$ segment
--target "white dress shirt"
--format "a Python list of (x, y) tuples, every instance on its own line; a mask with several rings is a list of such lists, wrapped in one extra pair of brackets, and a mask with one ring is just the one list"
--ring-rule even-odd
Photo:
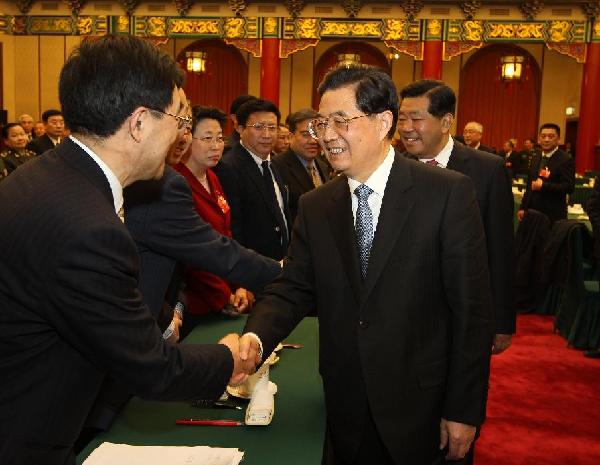
[[(454, 146), (454, 142), (452, 137), (450, 137), (447, 143), (441, 151), (433, 158), (437, 163), (439, 167), (446, 168), (449, 162), (450, 157)], [(419, 161), (426, 163), (432, 159), (419, 158)]]

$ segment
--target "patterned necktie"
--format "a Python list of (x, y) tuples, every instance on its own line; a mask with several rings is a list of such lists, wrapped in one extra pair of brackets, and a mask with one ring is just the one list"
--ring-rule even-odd
[(124, 223), (124, 208), (125, 207), (121, 206), (117, 213), (118, 216), (120, 220)]
[(317, 171), (313, 160), (307, 167), (313, 183), (315, 187), (318, 187), (322, 185), (322, 181)]
[(353, 191), (358, 200), (358, 205), (356, 213), (356, 232), (358, 247), (362, 280), (366, 278), (371, 247), (373, 239), (373, 215), (368, 203), (369, 197), (374, 191), (366, 185), (362, 184)]

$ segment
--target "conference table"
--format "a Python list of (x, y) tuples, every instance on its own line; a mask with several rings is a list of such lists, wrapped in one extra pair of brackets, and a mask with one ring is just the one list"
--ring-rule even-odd
[[(230, 419), (243, 421), (248, 400), (234, 400), (242, 406), (242, 410), (227, 409), (197, 408), (186, 402), (156, 402), (133, 398), (121, 413), (109, 431), (95, 438), (77, 458), (77, 463), (81, 464), (93, 450), (103, 442), (121, 443), (134, 445), (205, 446), (238, 448), (245, 452), (243, 465), (319, 465), (321, 461), (325, 424), (325, 412), (321, 379), (318, 373), (318, 324), (315, 317), (306, 317), (284, 342), (304, 345), (298, 349), (285, 348), (278, 352), (279, 361), (271, 366), (270, 380), (277, 384), (278, 390), (275, 396), (275, 409), (271, 424), (267, 426), (236, 426), (232, 427), (175, 425), (176, 419)], [(245, 317), (233, 318), (222, 315), (208, 316), (205, 323), (195, 328), (183, 343), (214, 343), (227, 333), (241, 331), (245, 322)]]

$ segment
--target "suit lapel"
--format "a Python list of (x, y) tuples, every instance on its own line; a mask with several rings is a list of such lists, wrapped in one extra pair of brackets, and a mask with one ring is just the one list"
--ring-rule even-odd
[(410, 162), (403, 159), (401, 155), (396, 155), (395, 160), (389, 175), (379, 216), (377, 228), (370, 254), (368, 270), (361, 298), (361, 305), (366, 301), (378, 280), (401, 234), (410, 212), (413, 207), (413, 201), (406, 193), (412, 186), (412, 181), (410, 173)]
[(314, 186), (308, 172), (297, 158), (295, 154), (290, 151), (289, 156), (287, 162), (291, 173), (296, 179), (303, 191), (313, 190)]
[(261, 170), (255, 162), (251, 154), (240, 144), (241, 155), (246, 166), (245, 172), (247, 173), (249, 179), (254, 182), (262, 196), (266, 204), (269, 208), (274, 216), (277, 217), (274, 209), (275, 207), (270, 200), (266, 190), (265, 183)]
[(346, 272), (357, 301), (360, 301), (361, 285), (360, 270), (358, 260), (358, 255), (350, 194), (347, 178), (344, 176), (340, 176), (331, 183), (337, 183), (334, 191), (327, 206), (327, 218)]
[(465, 174), (467, 173), (467, 167), (469, 160), (468, 156), (461, 148), (460, 144), (455, 141), (453, 149), (450, 156), (448, 164), (446, 168)]

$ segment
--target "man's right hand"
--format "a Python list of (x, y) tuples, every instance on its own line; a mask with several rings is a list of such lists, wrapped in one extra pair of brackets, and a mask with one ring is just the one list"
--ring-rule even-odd
[(521, 210), (523, 209), (519, 210), (518, 210), (517, 214), (517, 218), (519, 222), (521, 222), (524, 216), (525, 212), (525, 210)]
[(228, 384), (234, 386), (245, 382), (249, 375), (255, 371), (255, 364), (250, 367), (250, 364), (240, 358), (240, 340), (237, 334), (232, 333), (227, 335), (220, 340), (219, 343), (227, 346), (231, 352), (234, 363), (234, 369)]

